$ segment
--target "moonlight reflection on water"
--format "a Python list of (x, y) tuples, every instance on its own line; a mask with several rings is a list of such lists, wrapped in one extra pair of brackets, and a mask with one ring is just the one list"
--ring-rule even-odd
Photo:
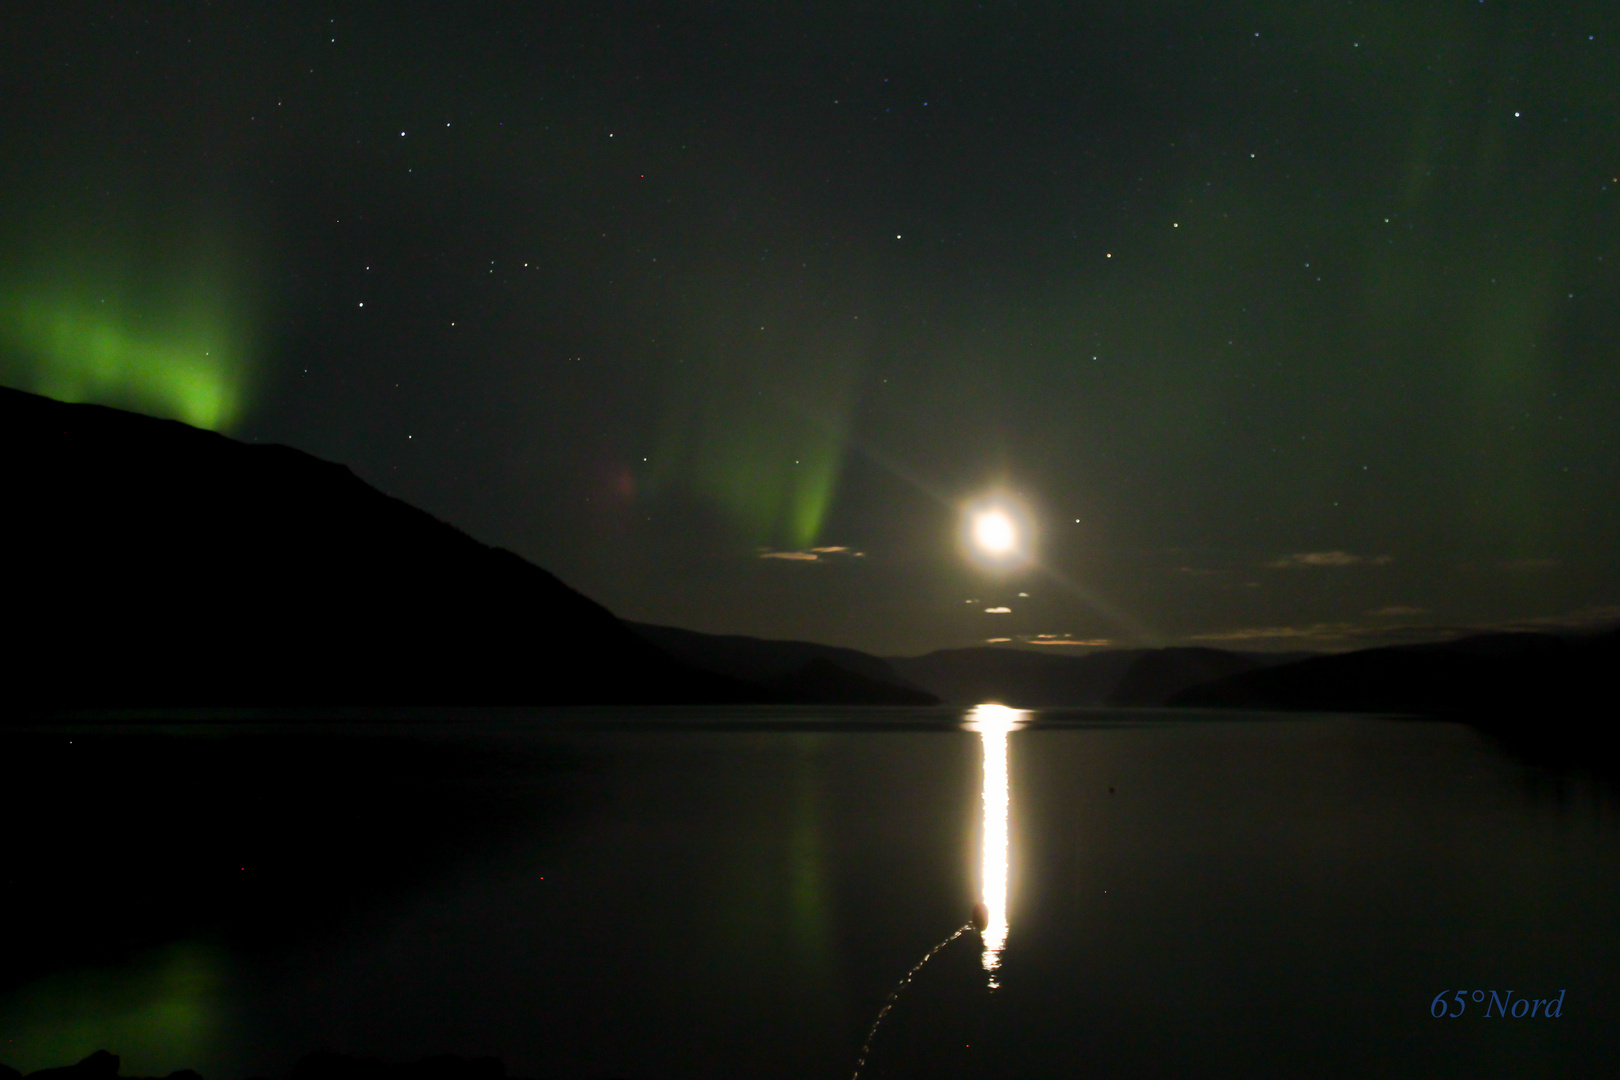
[[(1620, 850), (1612, 792), (1520, 764), (1465, 725), (1348, 717), (959, 710), (941, 732), (941, 711), (852, 710), (829, 717), (789, 708), (742, 715), (733, 729), (691, 711), (605, 710), (582, 719), (466, 710), (445, 723), (190, 724), (0, 731), (8, 864), (14, 933), (0, 952), (0, 1062), (27, 1072), (114, 1050), (131, 1077), (194, 1069), (208, 1080), (283, 1076), (300, 1057), (336, 1041), (388, 1060), (494, 1053), (513, 1076), (846, 1079), (864, 1033), (871, 1075), (1062, 1077), (1082, 1061), (1093, 1076), (1382, 1076), (1443, 1080), (1512, 1075), (1611, 1076), (1620, 1043), (1600, 1000), (1620, 952)], [(1435, 1020), (1428, 1005), (1457, 972), (1515, 972), (1514, 998), (1566, 996), (1562, 1019), (1506, 1019), (1501, 1039), (1458, 1035), (1470, 1020)], [(1018, 940), (1010, 940), (1012, 732), (1018, 747)], [(851, 1030), (851, 1006), (865, 1025), (895, 999), (881, 1030)], [(978, 822), (973, 821), (973, 766), (982, 767)]]
[(1008, 823), (1010, 799), (1008, 765), (1008, 734), (1020, 726), (1024, 713), (1000, 705), (982, 704), (970, 711), (969, 729), (979, 732), (983, 745), (981, 887), (982, 900), (988, 912), (988, 923), (982, 932), (984, 947), (982, 962), (992, 989), (998, 986), (996, 974), (1008, 932), (1007, 909), (1008, 859), (1009, 838)]

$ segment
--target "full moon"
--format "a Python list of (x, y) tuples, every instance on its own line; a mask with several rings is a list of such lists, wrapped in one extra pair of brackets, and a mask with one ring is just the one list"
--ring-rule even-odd
[(1038, 536), (1032, 515), (1023, 500), (1005, 491), (991, 491), (962, 505), (958, 537), (961, 554), (982, 570), (998, 575), (1018, 570), (1030, 564)]
[(1004, 510), (992, 509), (978, 513), (973, 519), (972, 534), (974, 542), (982, 552), (993, 557), (1003, 557), (1015, 551), (1018, 545), (1018, 526)]

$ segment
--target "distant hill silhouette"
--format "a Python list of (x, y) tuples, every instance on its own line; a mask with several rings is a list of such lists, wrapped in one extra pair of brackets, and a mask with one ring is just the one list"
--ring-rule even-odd
[(180, 424), (93, 405), (72, 405), (0, 388), (0, 451), (6, 463), (0, 554), (8, 574), (6, 613), (11, 642), (2, 661), (8, 701), (48, 705), (615, 704), (771, 701), (783, 694), (685, 665), (647, 642), (602, 607), (510, 552), (486, 545), (357, 479), (348, 469), (283, 446), (249, 445)]
[(1441, 643), (1376, 648), (1311, 658), (1271, 668), (1234, 674), (1172, 695), (1170, 704), (1271, 709), (1404, 713), (1465, 718), (1493, 717), (1558, 708), (1604, 708), (1612, 697), (1615, 673), (1620, 670), (1620, 630), (1589, 637), (1570, 638), (1534, 633), (1487, 634)]
[(817, 657), (801, 668), (765, 682), (767, 688), (781, 693), (790, 699), (829, 704), (917, 706), (937, 705), (941, 702), (936, 696), (915, 688), (853, 672), (825, 657)]
[(913, 658), (889, 659), (890, 666), (904, 678), (952, 704), (963, 705), (991, 702), (1022, 708), (1081, 706), (1161, 706), (1172, 694), (1217, 677), (1296, 659), (1298, 655), (1239, 653), (1203, 648), (1135, 649), (1106, 650), (1076, 655), (1015, 648), (979, 647), (940, 651)]
[(1616, 779), (1620, 771), (1613, 749), (1615, 673), (1620, 672), (1620, 629), (1576, 639), (1536, 633), (1486, 634), (1443, 643), (1377, 648), (1313, 658), (1268, 669), (1235, 674), (1172, 695), (1172, 705), (1303, 711), (1345, 711), (1428, 716), (1465, 722), (1486, 732), (1523, 758), (1562, 768), (1575, 768)]
[(1135, 658), (1107, 696), (1106, 703), (1115, 706), (1158, 706), (1167, 704), (1176, 694), (1204, 683), (1297, 660), (1302, 654), (1241, 653), (1204, 647), (1171, 647), (1144, 652)]
[(890, 665), (903, 678), (956, 706), (992, 702), (1019, 708), (1102, 705), (1127, 668), (1144, 650), (1115, 650), (1079, 655), (1063, 655), (1016, 648), (973, 647), (938, 651), (914, 658), (889, 658)]
[(881, 658), (856, 650), (806, 642), (770, 640), (736, 635), (711, 635), (678, 628), (632, 623), (631, 628), (677, 659), (704, 670), (819, 700), (918, 705), (946, 703), (959, 707), (991, 702), (1022, 708), (1092, 706), (1160, 706), (1178, 692), (1218, 678), (1299, 659), (1303, 654), (1257, 654), (1196, 647), (1106, 650), (1075, 655), (1020, 648), (977, 647), (936, 651), (916, 658)]
[(630, 628), (672, 656), (696, 668), (753, 683), (762, 684), (799, 699), (828, 703), (918, 705), (937, 705), (940, 698), (905, 681), (886, 660), (853, 649), (796, 641), (770, 640), (737, 635), (716, 635), (657, 625), (629, 623)]

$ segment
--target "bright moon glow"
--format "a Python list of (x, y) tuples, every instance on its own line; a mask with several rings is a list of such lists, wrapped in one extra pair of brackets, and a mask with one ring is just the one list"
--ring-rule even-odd
[(986, 704), (975, 707), (970, 713), (970, 728), (980, 732), (983, 747), (981, 883), (982, 899), (988, 911), (988, 924), (982, 935), (984, 946), (982, 966), (990, 974), (989, 985), (992, 990), (998, 986), (995, 975), (1008, 933), (1007, 902), (1009, 867), (1009, 819), (1010, 793), (1008, 763), (1008, 733), (1019, 727), (1023, 712), (998, 705)]
[(1036, 534), (1033, 519), (1023, 501), (1006, 491), (987, 493), (961, 506), (959, 542), (963, 556), (983, 570), (996, 575), (1026, 567), (1033, 558)]
[(981, 512), (975, 516), (973, 523), (973, 538), (977, 546), (988, 555), (1002, 557), (1015, 551), (1018, 544), (1018, 528), (1006, 511), (994, 509)]

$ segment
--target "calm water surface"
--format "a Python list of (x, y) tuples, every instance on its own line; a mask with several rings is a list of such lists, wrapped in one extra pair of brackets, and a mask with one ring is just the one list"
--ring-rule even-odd
[[(1522, 765), (1464, 726), (1353, 718), (1176, 718), (1150, 713), (803, 712), (480, 714), (416, 723), (134, 725), (0, 733), (6, 772), (8, 940), (0, 954), (0, 1061), (25, 1070), (68, 1062), (103, 1047), (124, 1054), (126, 1076), (195, 1067), (211, 1080), (284, 1075), (297, 1057), (319, 1048), (405, 1060), (442, 1052), (500, 1056), (515, 1076), (848, 1078), (872, 1020), (899, 978), (986, 899), (992, 924), (943, 948), (904, 992), (875, 1038), (863, 1077), (1595, 1076), (1620, 1059), (1620, 820), (1606, 791)], [(1563, 1001), (1558, 1018), (1485, 1018), (1489, 997), (1454, 1020), (1430, 1015), (1437, 993), (1478, 990)]]

